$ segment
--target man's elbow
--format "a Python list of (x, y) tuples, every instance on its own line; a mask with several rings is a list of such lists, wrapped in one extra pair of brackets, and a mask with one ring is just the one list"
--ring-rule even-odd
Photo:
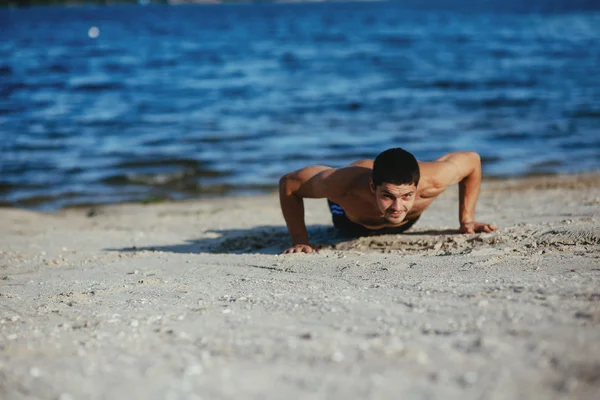
[(279, 191), (281, 195), (290, 196), (294, 194), (298, 187), (297, 180), (295, 177), (295, 173), (291, 172), (293, 173), (288, 173), (282, 176), (279, 181)]
[(472, 151), (470, 151), (466, 153), (470, 160), (472, 164), (476, 166), (480, 166), (481, 164), (481, 159), (480, 155), (476, 152)]
[(468, 179), (473, 176), (480, 175), (481, 171), (481, 161), (480, 157), (478, 153), (473, 151), (462, 151), (460, 152), (454, 153), (455, 155), (451, 161), (454, 163), (458, 170), (458, 182)]
[(469, 171), (467, 175), (469, 176), (473, 174), (477, 175), (481, 175), (481, 159), (480, 155), (476, 152), (472, 151), (470, 151), (465, 154), (467, 157), (469, 161), (468, 162), (469, 168), (468, 166)]

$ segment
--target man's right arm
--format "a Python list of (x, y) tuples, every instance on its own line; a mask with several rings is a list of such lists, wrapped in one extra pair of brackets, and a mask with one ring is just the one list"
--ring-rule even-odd
[(327, 181), (336, 169), (324, 166), (311, 166), (287, 174), (282, 177), (279, 182), (279, 187), (280, 203), (282, 211), (292, 242), (292, 247), (284, 251), (284, 254), (301, 252), (308, 253), (313, 252), (314, 248), (310, 245), (304, 217), (304, 205), (303, 198), (323, 198), (328, 197), (328, 193), (331, 189)]

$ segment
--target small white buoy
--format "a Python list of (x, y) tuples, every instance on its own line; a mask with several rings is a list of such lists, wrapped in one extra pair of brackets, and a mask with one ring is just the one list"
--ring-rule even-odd
[(88, 36), (93, 39), (95, 39), (99, 36), (100, 32), (99, 28), (97, 26), (93, 26), (89, 28), (88, 32)]

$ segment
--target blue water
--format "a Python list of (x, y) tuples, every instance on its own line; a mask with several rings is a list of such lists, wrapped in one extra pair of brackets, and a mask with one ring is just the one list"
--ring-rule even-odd
[(311, 164), (341, 166), (393, 146), (405, 147), (421, 160), (430, 160), (450, 151), (468, 149), (482, 154), (486, 176), (516, 176), (600, 170), (600, 11), (584, 7), (558, 8), (484, 6), (452, 8), (426, 2), (380, 3), (275, 4), (223, 6), (120, 6), (89, 8), (50, 7), (0, 10), (0, 204), (49, 210), (76, 204), (102, 203), (159, 198), (184, 198), (208, 195), (257, 193), (274, 188), (281, 174)]

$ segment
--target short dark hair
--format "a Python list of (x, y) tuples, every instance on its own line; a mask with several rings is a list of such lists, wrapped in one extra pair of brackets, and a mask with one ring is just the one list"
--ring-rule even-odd
[(417, 186), (420, 179), (420, 170), (416, 158), (409, 152), (401, 148), (393, 148), (384, 151), (377, 156), (374, 162), (372, 177), (373, 182), (376, 187), (384, 183), (389, 183), (397, 185), (410, 184)]

